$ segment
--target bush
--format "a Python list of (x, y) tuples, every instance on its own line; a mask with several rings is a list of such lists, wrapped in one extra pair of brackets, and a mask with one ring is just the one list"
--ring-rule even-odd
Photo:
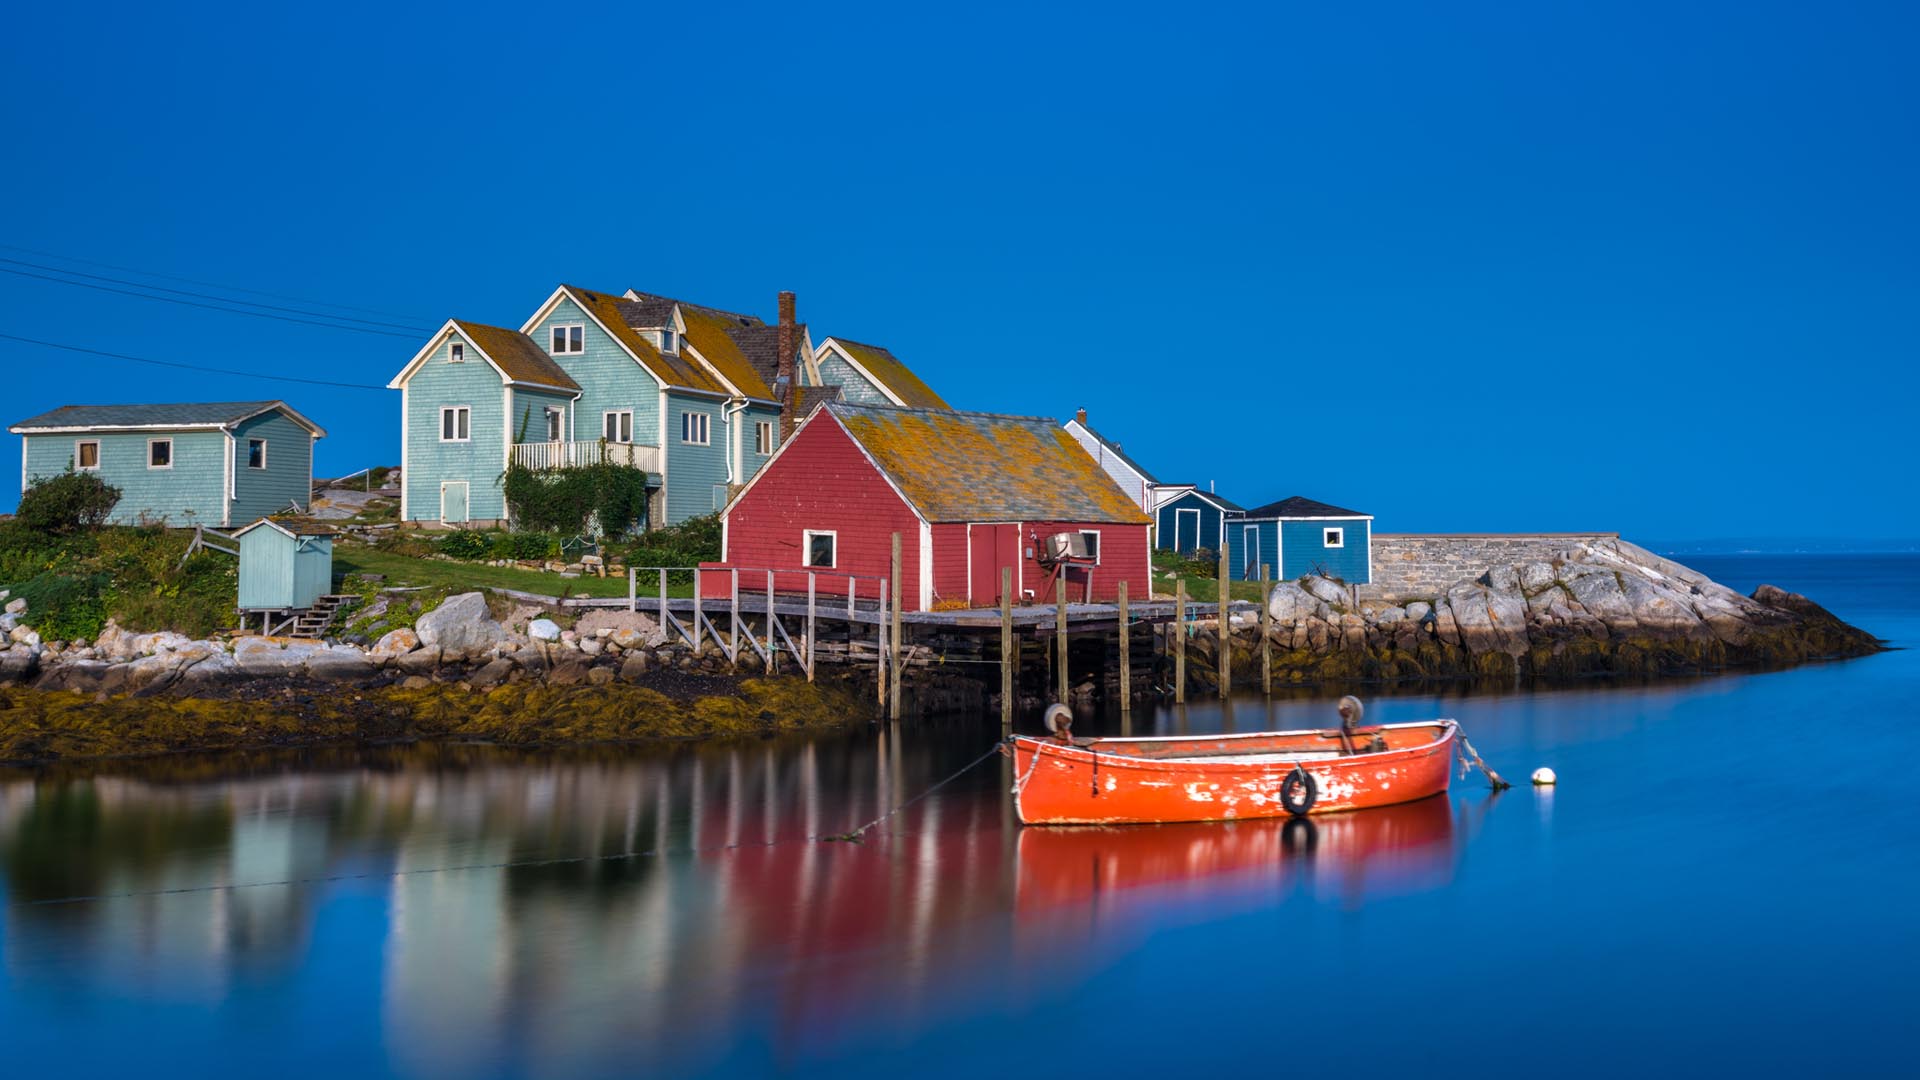
[(512, 518), (536, 531), (560, 533), (583, 533), (594, 531), (613, 536), (623, 536), (645, 517), (647, 494), (645, 471), (625, 465), (602, 464), (538, 471), (511, 465), (502, 478), (503, 494)]
[(677, 525), (649, 532), (634, 541), (625, 551), (625, 561), (628, 566), (687, 567), (720, 560), (722, 532), (720, 518), (717, 513), (690, 519)]
[(13, 592), (27, 601), (30, 624), (46, 640), (72, 640), (97, 637), (107, 618), (103, 591), (110, 579), (104, 574), (67, 575), (47, 571), (18, 586)]
[(121, 490), (106, 483), (92, 472), (77, 472), (70, 468), (56, 476), (36, 479), (21, 496), (16, 517), (26, 527), (42, 532), (58, 534), (95, 530), (101, 526), (121, 497)]
[(512, 532), (496, 534), (491, 540), (490, 553), (494, 558), (531, 561), (551, 558), (557, 554), (559, 545), (558, 537), (552, 534), (536, 532)]
[(464, 529), (451, 532), (440, 539), (437, 546), (440, 553), (453, 558), (467, 560), (476, 560), (488, 557), (491, 549), (489, 538), (478, 532)]

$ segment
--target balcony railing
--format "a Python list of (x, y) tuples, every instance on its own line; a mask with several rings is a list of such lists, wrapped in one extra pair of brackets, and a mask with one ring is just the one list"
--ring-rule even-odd
[(558, 441), (514, 444), (511, 448), (510, 464), (534, 470), (541, 470), (608, 463), (631, 465), (649, 472), (659, 473), (660, 453), (659, 447), (594, 440), (590, 441)]

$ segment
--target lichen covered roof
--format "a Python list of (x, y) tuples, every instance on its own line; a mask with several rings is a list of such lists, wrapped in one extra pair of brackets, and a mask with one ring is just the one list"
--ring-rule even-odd
[(14, 434), (50, 428), (122, 428), (213, 427), (234, 423), (276, 407), (294, 413), (282, 400), (237, 402), (92, 405), (67, 405), (16, 423), (10, 429)]
[(625, 300), (616, 294), (601, 293), (569, 285), (563, 285), (570, 298), (599, 322), (651, 371), (670, 386), (720, 394), (727, 393), (726, 387), (696, 361), (685, 353), (663, 354), (628, 320), (628, 312), (622, 310), (622, 305), (645, 303)]
[(518, 331), (455, 319), (455, 324), (476, 346), (496, 363), (511, 381), (532, 383), (578, 391), (580, 387), (531, 337)]
[(1099, 522), (1146, 524), (1149, 518), (1073, 439), (1072, 435), (1050, 419), (952, 411), (944, 408), (906, 409), (835, 401), (823, 407), (838, 420), (914, 506), (929, 522), (1026, 521)]
[(747, 396), (767, 400), (775, 400), (771, 377), (764, 375), (742, 350), (729, 331), (741, 329), (740, 324), (713, 310), (683, 304), (681, 314), (685, 326), (686, 340), (732, 384)]
[[(727, 333), (769, 387), (777, 381), (780, 358), (779, 341), (780, 329), (776, 324), (733, 327)], [(806, 339), (807, 327), (806, 323), (797, 323), (792, 330), (797, 371), (799, 353)]]
[(1365, 517), (1369, 515), (1298, 496), (1295, 496), (1246, 511), (1245, 516), (1249, 518), (1270, 518)]
[(891, 352), (883, 347), (859, 343), (837, 336), (831, 339), (853, 357), (868, 373), (881, 382), (899, 398), (906, 407), (918, 409), (951, 409), (950, 405), (941, 398)]

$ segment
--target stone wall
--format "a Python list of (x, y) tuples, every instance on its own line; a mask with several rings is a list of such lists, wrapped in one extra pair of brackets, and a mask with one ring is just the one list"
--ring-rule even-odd
[(1358, 588), (1360, 598), (1390, 600), (1431, 599), (1441, 595), (1456, 582), (1476, 578), (1494, 566), (1508, 566), (1529, 562), (1550, 562), (1582, 544), (1619, 539), (1616, 533), (1514, 534), (1387, 534), (1372, 536), (1372, 584)]

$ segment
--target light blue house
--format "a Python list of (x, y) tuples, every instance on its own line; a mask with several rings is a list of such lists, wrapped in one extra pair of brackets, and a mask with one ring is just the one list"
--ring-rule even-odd
[(1157, 548), (1187, 554), (1202, 550), (1218, 553), (1224, 535), (1230, 532), (1230, 522), (1245, 511), (1236, 504), (1212, 492), (1203, 492), (1189, 486), (1181, 485), (1165, 489), (1166, 496), (1153, 512), (1156, 521), (1155, 544)]
[(282, 612), (309, 609), (332, 589), (332, 546), (334, 530), (322, 523), (261, 519), (235, 532), (239, 553), (238, 582), (238, 608), (244, 612)]
[(539, 471), (611, 461), (644, 470), (652, 490), (645, 521), (626, 524), (649, 529), (716, 512), (771, 458), (806, 408), (847, 393), (879, 393), (916, 399), (932, 393), (895, 360), (870, 374), (854, 365), (834, 383), (823, 377), (804, 324), (795, 322), (793, 293), (779, 294), (779, 323), (633, 290), (613, 294), (561, 284), (517, 331), (450, 319), (388, 385), (402, 392), (402, 521), (435, 526), (510, 525), (501, 483), (509, 464)]
[(1334, 578), (1350, 584), (1368, 584), (1371, 580), (1371, 516), (1297, 496), (1245, 511), (1228, 522), (1229, 572), (1234, 580), (1255, 580), (1264, 566), (1271, 580), (1294, 580), (1309, 573)]
[(123, 493), (109, 520), (115, 524), (157, 523), (178, 527), (224, 527), (276, 513), (307, 511), (310, 503), (313, 445), (326, 432), (282, 401), (132, 405), (69, 405), (15, 424), (8, 430), (22, 436), (22, 491), (38, 478), (52, 477), (69, 469), (95, 473)]

